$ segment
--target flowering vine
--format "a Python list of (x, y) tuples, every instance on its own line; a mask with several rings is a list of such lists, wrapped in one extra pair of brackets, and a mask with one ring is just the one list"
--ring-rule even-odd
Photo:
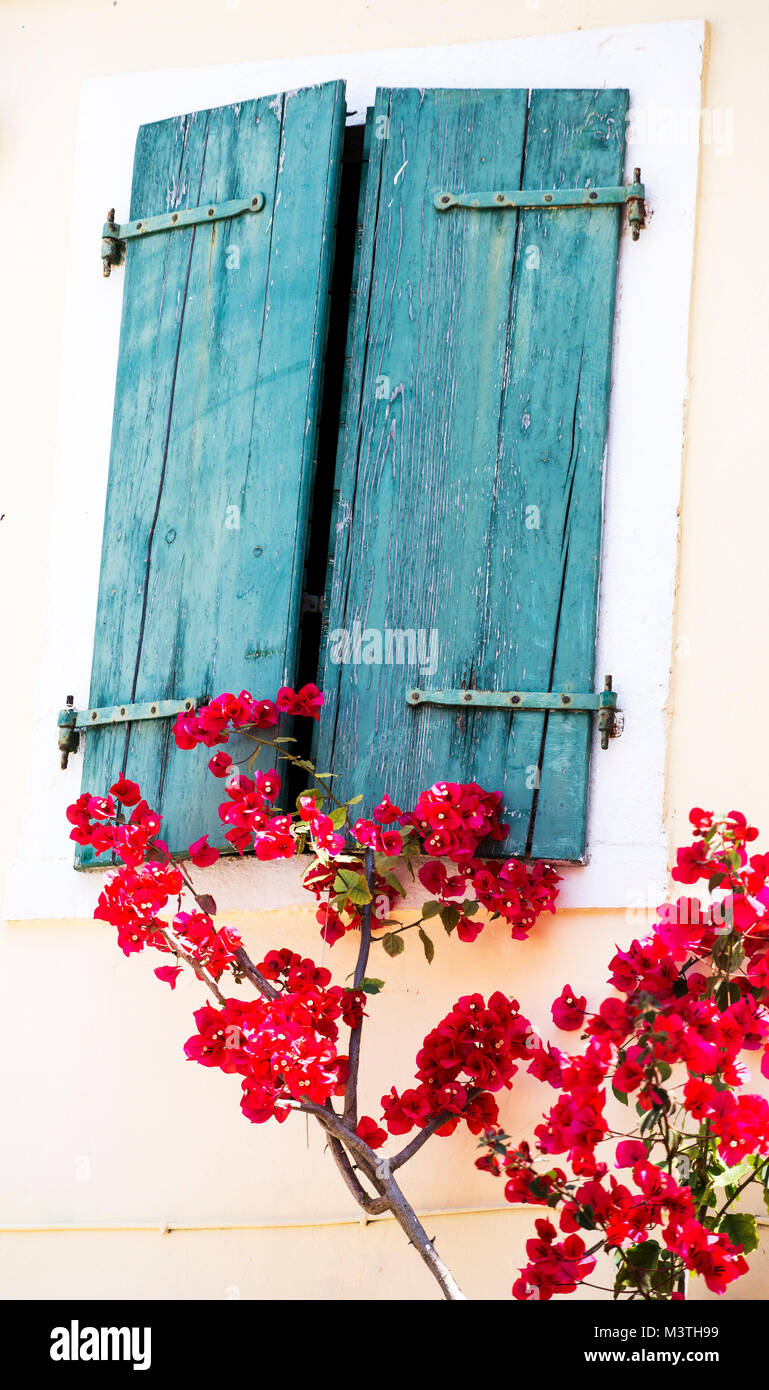
[[(275, 733), (281, 718), (318, 717), (324, 697), (310, 683), (298, 691), (283, 687), (273, 700), (224, 693), (197, 710), (178, 715), (173, 731), (179, 749), (218, 748), (236, 731), (256, 744), (245, 774), (220, 747), (207, 764), (212, 775), (224, 781), (220, 832), (230, 851), (268, 861), (310, 852), (302, 883), (317, 902), (319, 936), (328, 947), (352, 930), (361, 938), (351, 987), (332, 984), (331, 970), (286, 948), (270, 950), (259, 964), (252, 962), (236, 930), (215, 924), (216, 902), (194, 884), (187, 862), (173, 859), (161, 837), (162, 817), (143, 799), (140, 787), (122, 774), (103, 796), (84, 792), (67, 811), (72, 839), (118, 861), (103, 886), (94, 916), (116, 927), (119, 945), (127, 956), (153, 948), (169, 959), (154, 974), (173, 989), (186, 965), (215, 999), (194, 1012), (195, 1031), (184, 1046), (189, 1059), (240, 1078), (242, 1114), (253, 1123), (284, 1122), (293, 1109), (313, 1115), (326, 1132), (328, 1147), (350, 1191), (367, 1214), (392, 1212), (449, 1299), (463, 1297), (393, 1175), (434, 1135), (448, 1136), (463, 1122), (476, 1136), (498, 1122), (496, 1092), (511, 1086), (519, 1060), (530, 1058), (532, 1030), (516, 1002), (500, 992), (463, 996), (426, 1037), (416, 1059), (415, 1086), (383, 1095), (381, 1121), (358, 1113), (358, 1071), (365, 1006), (385, 982), (366, 974), (371, 950), (379, 945), (390, 958), (403, 952), (407, 933), (416, 930), (428, 962), (436, 950), (425, 924), (435, 920), (465, 943), (476, 939), (488, 919), (504, 919), (515, 939), (524, 939), (542, 911), (554, 911), (559, 875), (547, 864), (481, 859), (483, 842), (502, 842), (508, 830), (500, 820), (501, 795), (472, 784), (438, 783), (422, 793), (413, 808), (401, 809), (384, 796), (370, 819), (353, 818), (360, 795), (340, 804), (324, 776), (285, 746), (293, 740)], [(290, 810), (281, 807), (282, 780), (277, 770), (254, 770), (261, 749), (306, 771), (309, 785)], [(405, 901), (404, 872), (412, 875), (430, 895), (416, 918), (403, 922), (388, 915)], [(189, 846), (189, 863), (202, 871), (216, 863), (221, 852), (205, 834)], [(401, 1150), (385, 1158), (377, 1153), (387, 1139), (419, 1131)], [(245, 983), (257, 989), (256, 998), (229, 992)]]
[[(560, 877), (549, 864), (483, 858), (483, 845), (504, 840), (500, 794), (471, 783), (436, 783), (403, 809), (384, 796), (369, 818), (355, 818), (360, 795), (342, 803), (312, 763), (289, 750), (291, 739), (277, 732), (282, 718), (319, 718), (323, 695), (310, 683), (298, 691), (284, 686), (273, 700), (224, 693), (197, 710), (178, 715), (173, 732), (179, 749), (213, 749), (208, 770), (223, 783), (219, 835), (229, 851), (266, 861), (308, 854), (302, 883), (314, 898), (322, 950), (354, 930), (360, 943), (351, 983), (335, 984), (326, 965), (279, 947), (254, 963), (235, 929), (216, 924), (217, 902), (194, 882), (190, 871), (211, 868), (222, 852), (206, 833), (190, 845), (184, 860), (174, 860), (161, 836), (162, 818), (122, 773), (104, 795), (82, 794), (68, 810), (72, 839), (114, 859), (94, 915), (113, 926), (126, 956), (152, 948), (166, 958), (154, 974), (173, 989), (183, 968), (190, 968), (214, 999), (196, 1010), (186, 1057), (240, 1079), (241, 1111), (251, 1123), (284, 1122), (293, 1109), (313, 1116), (324, 1130), (329, 1150), (351, 1194), (367, 1214), (392, 1213), (450, 1300), (463, 1297), (394, 1175), (433, 1135), (448, 1136), (464, 1123), (485, 1148), (478, 1166), (504, 1178), (507, 1201), (548, 1207), (559, 1222), (538, 1218), (513, 1294), (519, 1299), (550, 1298), (589, 1283), (601, 1248), (616, 1261), (615, 1298), (682, 1299), (686, 1272), (698, 1273), (718, 1293), (743, 1274), (757, 1240), (754, 1218), (733, 1208), (742, 1190), (755, 1183), (769, 1190), (769, 1102), (744, 1090), (743, 1050), (762, 1050), (761, 1071), (769, 1077), (769, 855), (747, 855), (757, 832), (735, 811), (723, 820), (695, 809), (693, 844), (679, 851), (673, 878), (686, 885), (706, 879), (711, 905), (684, 896), (662, 907), (651, 935), (615, 952), (608, 979), (615, 991), (593, 1012), (568, 983), (552, 1006), (554, 1027), (582, 1034), (583, 1051), (568, 1055), (539, 1037), (513, 997), (467, 994), (428, 1032), (416, 1057), (414, 1084), (384, 1094), (380, 1119), (359, 1112), (358, 1073), (366, 1007), (385, 982), (367, 973), (372, 949), (394, 958), (414, 931), (429, 962), (434, 958), (433, 924), (472, 943), (490, 920), (503, 920), (513, 939), (524, 940), (543, 911), (554, 911)], [(499, 1126), (498, 1093), (510, 1088), (520, 1065), (558, 1095), (530, 1140), (516, 1145)], [(284, 785), (277, 769), (254, 768), (265, 748), (273, 761), (302, 768), (309, 784), (290, 809), (280, 805)], [(403, 921), (407, 874), (429, 894), (414, 919)], [(256, 745), (244, 772), (224, 748), (234, 731)], [(607, 1088), (636, 1120), (620, 1130), (607, 1108)], [(385, 1143), (415, 1132), (402, 1148), (383, 1157)]]
[[(696, 807), (691, 813), (694, 843), (678, 851), (673, 878), (686, 886), (704, 880), (713, 899), (706, 907), (695, 897), (664, 904), (649, 936), (614, 954), (608, 980), (616, 992), (588, 1014), (585, 1000), (566, 985), (551, 1011), (557, 1029), (582, 1033), (583, 1051), (568, 1055), (540, 1044), (528, 1070), (559, 1092), (555, 1103), (534, 1132), (534, 1153), (528, 1140), (515, 1145), (499, 1127), (486, 1130), (479, 1167), (506, 1177), (505, 1196), (509, 1202), (546, 1206), (558, 1214), (560, 1234), (550, 1219), (538, 1219), (526, 1249), (528, 1261), (512, 1288), (516, 1299), (548, 1299), (588, 1283), (601, 1248), (612, 1256), (616, 1268), (613, 1296), (651, 1300), (684, 1298), (686, 1272), (702, 1276), (709, 1290), (719, 1293), (748, 1270), (745, 1256), (758, 1244), (755, 1217), (733, 1206), (744, 1190), (757, 1185), (769, 1208), (769, 1102), (744, 1088), (748, 1072), (739, 1054), (761, 1051), (761, 1074), (769, 1077), (769, 855), (748, 855), (747, 846), (758, 834), (737, 811), (720, 820)], [(607, 1113), (608, 1087), (617, 1101), (635, 1113), (635, 1123), (627, 1129)], [(551, 1164), (554, 1155), (563, 1156), (571, 1171)]]

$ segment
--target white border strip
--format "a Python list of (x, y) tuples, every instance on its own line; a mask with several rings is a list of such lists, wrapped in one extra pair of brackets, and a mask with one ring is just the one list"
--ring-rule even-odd
[[(78, 123), (51, 532), (29, 781), (19, 855), (10, 867), (4, 906), (8, 920), (84, 918), (92, 914), (104, 874), (75, 872), (64, 809), (80, 793), (81, 757), (73, 755), (67, 772), (60, 771), (56, 743), (56, 714), (69, 693), (80, 708), (88, 699), (123, 280), (119, 271), (104, 281), (99, 258), (100, 231), (108, 207), (114, 203), (118, 222), (128, 214), (135, 137), (140, 124), (185, 112), (341, 77), (347, 79), (349, 108), (361, 121), (378, 85), (491, 87), (628, 86), (641, 138), (629, 144), (627, 166), (641, 165), (652, 222), (637, 244), (622, 233), (606, 485), (597, 675), (612, 672), (625, 714), (626, 732), (603, 753), (594, 745), (588, 829), (589, 864), (565, 870), (561, 902), (564, 907), (613, 907), (661, 899), (667, 866), (662, 812), (666, 745), (665, 710), (669, 687), (698, 150), (683, 119), (679, 143), (659, 138), (665, 125), (643, 113), (700, 112), (704, 23), (686, 21), (461, 45), (295, 58), (194, 69), (143, 72), (89, 80), (83, 85)], [(222, 910), (308, 905), (295, 861), (263, 865), (249, 861), (217, 865), (205, 874)]]

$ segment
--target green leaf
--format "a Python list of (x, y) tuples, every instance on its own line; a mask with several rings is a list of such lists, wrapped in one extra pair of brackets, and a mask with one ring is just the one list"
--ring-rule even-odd
[(440, 913), (440, 917), (447, 934), (451, 934), (462, 916), (461, 910), (452, 905), (442, 907)]
[(736, 946), (734, 931), (730, 931), (717, 937), (712, 946), (712, 957), (719, 970), (727, 970), (731, 964)]
[(359, 794), (349, 799), (346, 803), (347, 806), (352, 806), (362, 802), (363, 798), (362, 794)]
[(708, 879), (708, 891), (712, 893), (723, 882), (725, 875), (721, 872), (716, 872)]
[(385, 951), (390, 957), (394, 957), (402, 953), (405, 948), (405, 944), (402, 935), (391, 933), (386, 933), (382, 939), (382, 943)]
[(420, 925), (418, 932), (420, 939), (422, 942), (426, 959), (430, 964), (433, 961), (435, 952), (434, 944)]
[(718, 986), (715, 991), (715, 1000), (719, 1009), (723, 1011), (728, 1007), (729, 1001), (729, 990), (727, 981), (723, 980)]
[(375, 995), (379, 993), (385, 985), (385, 981), (374, 977), (364, 977), (361, 981), (360, 987), (366, 994)]
[(343, 894), (352, 903), (358, 905), (365, 905), (371, 901), (371, 896), (365, 876), (350, 870), (339, 869), (333, 884), (333, 888), (336, 893)]
[(628, 1106), (628, 1097), (627, 1093), (623, 1093), (620, 1091), (612, 1084), (612, 1091), (614, 1095), (623, 1105)]
[(467, 900), (462, 903), (461, 909), (464, 915), (468, 917), (474, 916), (478, 912), (480, 905), (478, 901), (472, 900)]
[(422, 906), (421, 911), (421, 915), (423, 919), (428, 919), (441, 913), (442, 911), (442, 903), (435, 901), (429, 901)]
[(742, 1246), (745, 1254), (750, 1253), (758, 1247), (758, 1237), (756, 1217), (747, 1213), (731, 1213), (723, 1216), (720, 1223), (720, 1230), (726, 1233), (733, 1244)]
[(652, 1106), (641, 1121), (639, 1128), (642, 1137), (647, 1129), (651, 1129), (658, 1120), (662, 1112), (660, 1108), (656, 1106)]
[(333, 809), (330, 813), (330, 817), (334, 830), (341, 830), (344, 826), (347, 820), (347, 812), (345, 807), (339, 807)]
[(746, 1159), (731, 1168), (727, 1168), (712, 1178), (713, 1185), (717, 1187), (725, 1187), (733, 1184), (739, 1186), (753, 1171), (753, 1164), (751, 1159)]
[(634, 1269), (639, 1269), (650, 1271), (656, 1267), (660, 1252), (660, 1244), (654, 1240), (648, 1240), (629, 1248), (624, 1252), (627, 1263)]
[(386, 870), (375, 864), (377, 871), (380, 875), (399, 896), (405, 896), (405, 890), (401, 881), (392, 870)]

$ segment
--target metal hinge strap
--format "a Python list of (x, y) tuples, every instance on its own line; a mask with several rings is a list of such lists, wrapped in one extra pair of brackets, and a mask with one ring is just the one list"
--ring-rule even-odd
[(69, 696), (65, 709), (60, 710), (57, 722), (60, 730), (59, 747), (62, 755), (61, 766), (66, 769), (69, 754), (77, 751), (79, 744), (79, 731), (116, 723), (121, 724), (138, 721), (173, 717), (179, 713), (193, 711), (197, 702), (195, 698), (156, 701), (77, 710), (73, 709), (73, 697)]
[(645, 221), (645, 188), (640, 178), (640, 168), (635, 168), (633, 184), (602, 188), (542, 190), (522, 190), (457, 193), (442, 191), (435, 195), (433, 206), (442, 213), (456, 207), (462, 207), (477, 210), (534, 209), (543, 210), (614, 205), (627, 205), (633, 240), (637, 240)]
[(606, 676), (604, 690), (594, 693), (507, 691), (487, 691), (472, 689), (434, 690), (412, 689), (407, 693), (406, 702), (414, 706), (426, 704), (457, 708), (475, 707), (544, 712), (548, 711), (569, 712), (599, 712), (598, 726), (601, 737), (601, 747), (606, 748), (615, 727), (614, 713), (617, 707), (617, 694), (612, 688), (612, 677)]
[(125, 256), (125, 244), (128, 240), (146, 237), (153, 234), (236, 217), (248, 212), (259, 212), (265, 205), (264, 193), (258, 192), (245, 198), (229, 200), (218, 204), (206, 204), (199, 207), (160, 214), (117, 225), (114, 220), (114, 209), (109, 210), (102, 234), (102, 257), (105, 277), (109, 275), (112, 266), (121, 264)]

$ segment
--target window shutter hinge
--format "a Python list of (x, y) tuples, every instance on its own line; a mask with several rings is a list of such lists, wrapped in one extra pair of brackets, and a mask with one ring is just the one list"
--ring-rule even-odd
[(101, 252), (104, 276), (109, 277), (112, 267), (122, 264), (125, 259), (127, 241), (158, 233), (236, 217), (249, 213), (261, 211), (265, 204), (264, 193), (258, 192), (248, 197), (230, 200), (217, 204), (205, 204), (199, 207), (160, 214), (121, 224), (115, 224), (115, 208), (109, 210), (102, 232), (102, 247)]
[(57, 722), (59, 729), (58, 745), (61, 755), (61, 768), (66, 769), (70, 753), (78, 752), (81, 733), (88, 729), (116, 723), (120, 724), (144, 720), (166, 718), (194, 710), (198, 701), (193, 698), (178, 700), (163, 700), (80, 710), (74, 710), (74, 699), (71, 695), (66, 698), (65, 707), (59, 713)]
[(406, 696), (407, 703), (413, 706), (426, 704), (457, 708), (468, 707), (563, 713), (576, 712), (597, 712), (601, 749), (607, 749), (609, 738), (619, 736), (624, 726), (624, 720), (617, 721), (617, 694), (612, 688), (612, 678), (609, 674), (605, 679), (603, 691), (594, 693), (499, 691), (485, 691), (472, 689), (436, 690), (411, 689)]
[(558, 210), (564, 208), (626, 205), (633, 240), (637, 241), (645, 224), (645, 188), (641, 180), (641, 169), (636, 167), (633, 172), (633, 182), (628, 185), (600, 188), (541, 190), (520, 190), (456, 193), (444, 190), (435, 195), (434, 204), (437, 211), (445, 213), (456, 206), (480, 211), (514, 209)]

